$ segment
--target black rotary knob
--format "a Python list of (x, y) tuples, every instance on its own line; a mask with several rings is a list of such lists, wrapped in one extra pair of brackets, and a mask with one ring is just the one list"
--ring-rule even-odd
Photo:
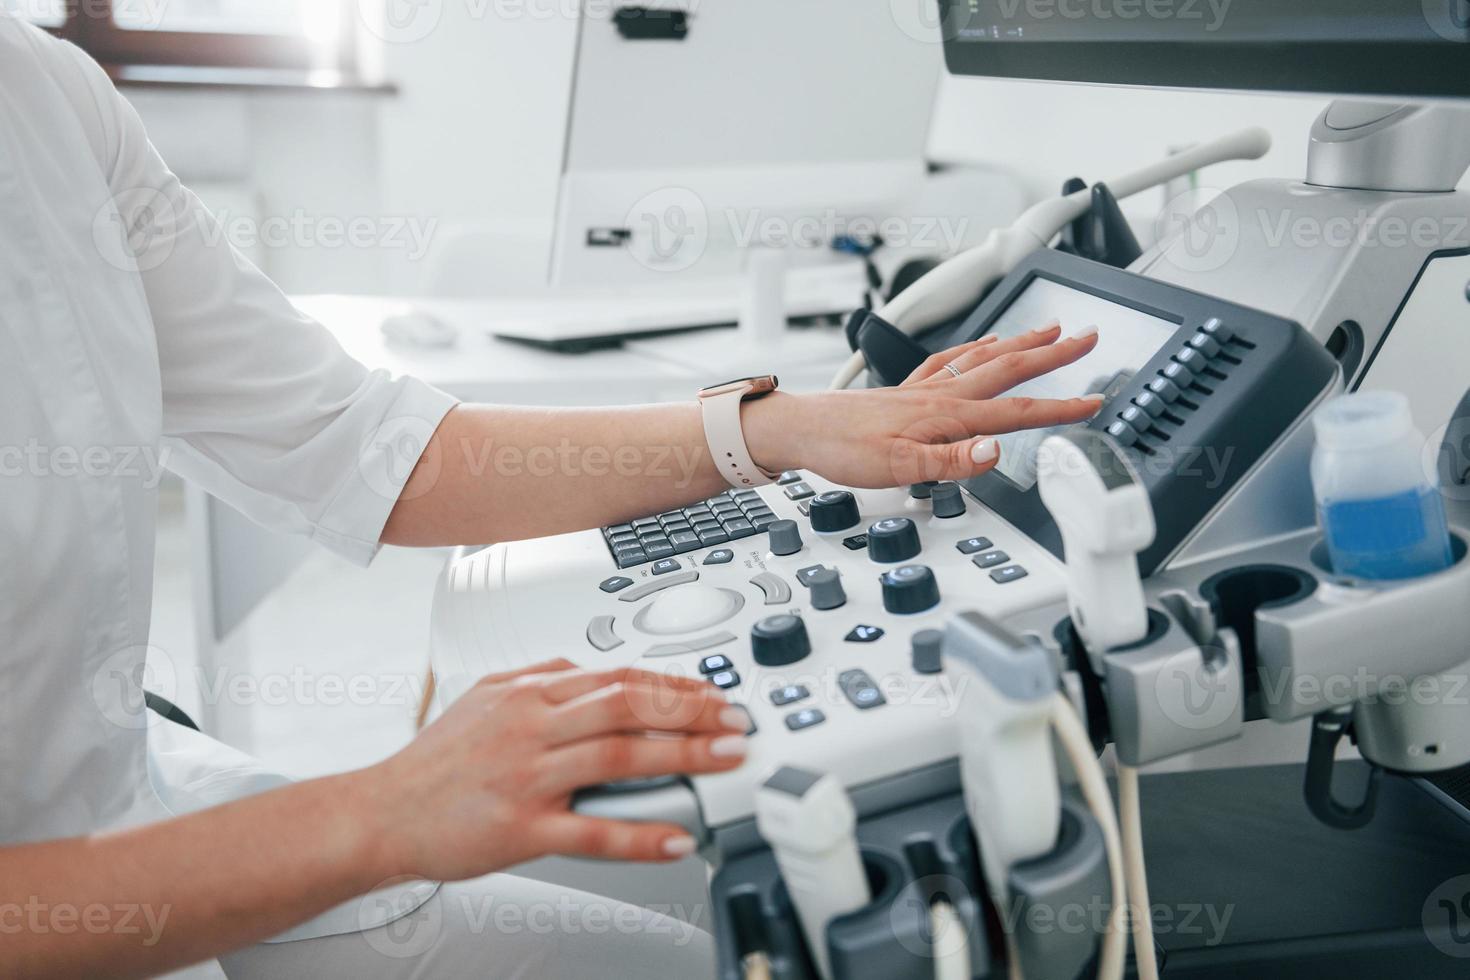
[(966, 505), (962, 491), (959, 485), (953, 482), (945, 482), (937, 485), (933, 488), (931, 495), (932, 512), (935, 517), (942, 518), (950, 518), (962, 516), (966, 513)]
[(804, 622), (800, 617), (790, 614), (777, 614), (758, 621), (752, 629), (752, 649), (755, 661), (761, 666), (778, 667), (795, 663), (803, 659), (811, 653), (811, 645)]
[(888, 612), (898, 614), (910, 614), (924, 611), (938, 604), (940, 597), (936, 579), (931, 569), (921, 565), (906, 565), (883, 573), (880, 577), (884, 607)]
[(870, 557), (876, 562), (891, 563), (912, 559), (920, 553), (922, 547), (917, 528), (912, 520), (905, 518), (889, 518), (875, 522), (868, 530), (868, 549)]
[(858, 524), (861, 518), (856, 498), (851, 492), (844, 490), (822, 492), (812, 499), (809, 514), (813, 530), (820, 532), (833, 532), (845, 530)]

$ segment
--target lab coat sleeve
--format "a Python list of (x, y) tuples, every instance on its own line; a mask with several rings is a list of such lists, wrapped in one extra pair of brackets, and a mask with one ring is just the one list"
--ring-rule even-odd
[(267, 527), (307, 535), (358, 564), (366, 564), (376, 552), (381, 532), (404, 484), (454, 398), (421, 382), (369, 370), (351, 358), (322, 326), (296, 310), (273, 283), (230, 245), (219, 222), (167, 167), (146, 136), (140, 119), (94, 62), (74, 49), (71, 66), (92, 104), (77, 107), (99, 127), (93, 143), (126, 227), (156, 331), (162, 390), (162, 439), (168, 467)]

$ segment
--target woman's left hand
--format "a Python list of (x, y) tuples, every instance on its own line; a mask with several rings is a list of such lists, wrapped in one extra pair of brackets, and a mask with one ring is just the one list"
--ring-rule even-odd
[(1096, 347), (1097, 331), (1091, 327), (1061, 340), (1061, 327), (1056, 323), (1006, 341), (988, 337), (930, 356), (901, 386), (795, 395), (777, 394), (746, 403), (741, 416), (753, 459), (768, 470), (807, 469), (837, 484), (866, 488), (884, 488), (928, 481), (972, 479), (994, 467), (1001, 451), (993, 435), (1085, 421), (1095, 416), (1102, 406), (1102, 395), (1062, 400), (999, 397), (1016, 386), (1079, 360)]

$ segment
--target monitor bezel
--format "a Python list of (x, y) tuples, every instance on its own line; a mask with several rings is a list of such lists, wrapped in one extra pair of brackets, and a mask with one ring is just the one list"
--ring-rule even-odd
[[(947, 37), (944, 42), (945, 63), (953, 75), (1171, 89), (1266, 92), (1419, 99), (1470, 99), (1470, 45), (1447, 42), (1321, 42), (1307, 43), (1211, 41), (970, 41)], [(943, 6), (941, 23), (950, 24), (950, 7), (966, 0), (938, 0)]]

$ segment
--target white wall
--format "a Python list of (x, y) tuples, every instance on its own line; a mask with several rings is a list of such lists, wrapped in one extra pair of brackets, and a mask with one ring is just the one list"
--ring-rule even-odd
[[(1221, 189), (1251, 178), (1269, 176), (1300, 177), (1305, 175), (1308, 130), (1327, 99), (1139, 90), (1054, 83), (1020, 82), (948, 77), (941, 88), (931, 140), (931, 156), (938, 161), (993, 161), (1019, 170), (1036, 197), (1054, 195), (1067, 177), (1080, 176), (1092, 183), (1159, 158), (1178, 146), (1200, 142), (1244, 126), (1262, 125), (1273, 134), (1273, 150), (1260, 161), (1219, 165), (1200, 175), (1201, 186)], [(1166, 202), (1163, 190), (1124, 205), (1129, 217), (1145, 231)]]
[[(128, 88), (124, 93), (137, 108), (157, 149), (186, 183), (199, 189), (206, 202), (224, 217), (236, 240), (257, 243), (250, 256), (288, 292), (367, 292), (383, 281), (392, 244), (387, 225), (380, 223), (383, 211), (377, 136), (380, 97), (356, 93), (219, 93), (195, 90), (172, 92)], [(355, 245), (333, 231), (355, 221), (373, 222), (372, 232)], [(250, 221), (240, 211), (252, 202), (257, 212)]]
[[(385, 221), (410, 220), (436, 251), (466, 228), (490, 228), (519, 237), (485, 273), (497, 285), (540, 281), (547, 270), (576, 40), (572, 3), (444, 3), (432, 28), (421, 36), (381, 44), (384, 74), (401, 88), (396, 96), (331, 93), (239, 94), (128, 92), (167, 159), (189, 182), (248, 188), (267, 217), (346, 221), (365, 216)], [(1200, 177), (1207, 187), (1222, 187), (1259, 175), (1300, 176), (1305, 168), (1306, 133), (1325, 99), (1166, 92), (970, 79), (943, 81), (931, 135), (931, 156), (938, 161), (994, 163), (1020, 173), (1034, 196), (1054, 194), (1063, 179), (1076, 174), (1093, 181), (1150, 160), (1178, 146), (1250, 124), (1265, 125), (1277, 140), (1263, 161), (1219, 166)], [(323, 243), (309, 233), (263, 251), (260, 263), (290, 292), (414, 292), (422, 289), (427, 261), (410, 242), (380, 242), (364, 247)], [(1129, 203), (1127, 211), (1144, 233), (1166, 199), (1161, 191)]]
[[(396, 213), (423, 215), (437, 222), (435, 248), (445, 249), (457, 233), (487, 229), (519, 241), (496, 258), (485, 273), (498, 284), (543, 283), (547, 272), (577, 35), (574, 3), (560, 2), (444, 3), (435, 26), (423, 38), (387, 42), (383, 51), (386, 76), (401, 85), (400, 96), (383, 102), (380, 139), (385, 208)], [(423, 284), (424, 264), (391, 255), (388, 284), (395, 291), (417, 292)]]

